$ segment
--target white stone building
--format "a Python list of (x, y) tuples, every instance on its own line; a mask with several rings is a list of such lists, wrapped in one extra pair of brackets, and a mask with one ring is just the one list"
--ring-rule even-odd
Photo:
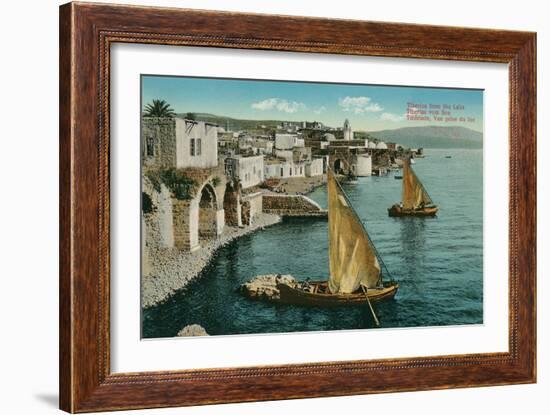
[(256, 138), (251, 141), (251, 148), (254, 154), (259, 155), (272, 155), (273, 153), (273, 149), (274, 145), (273, 141), (272, 141), (265, 139), (260, 138)]
[(352, 128), (348, 119), (346, 119), (344, 123), (343, 130), (343, 139), (347, 141), (353, 140), (354, 137)]
[(306, 173), (306, 162), (295, 163), (290, 159), (275, 158), (271, 158), (266, 160), (264, 166), (264, 174), (265, 178), (280, 178), (301, 177), (305, 177)]
[(323, 158), (315, 158), (306, 164), (305, 169), (305, 174), (308, 178), (309, 177), (319, 176), (323, 174), (324, 166)]
[(275, 148), (279, 150), (289, 150), (295, 147), (304, 147), (304, 139), (299, 138), (297, 134), (289, 134), (275, 133)]
[(368, 154), (358, 154), (356, 159), (355, 172), (356, 176), (363, 176), (363, 177), (372, 175), (372, 157)]
[(191, 167), (204, 168), (216, 167), (218, 163), (218, 128), (216, 124), (178, 118), (159, 118), (143, 117), (142, 122), (141, 136), (142, 146), (142, 157), (144, 166), (170, 168), (187, 168)]
[(225, 159), (225, 171), (228, 176), (240, 181), (241, 186), (244, 189), (258, 185), (264, 180), (264, 155), (244, 157), (246, 156), (235, 155), (237, 156), (232, 156)]

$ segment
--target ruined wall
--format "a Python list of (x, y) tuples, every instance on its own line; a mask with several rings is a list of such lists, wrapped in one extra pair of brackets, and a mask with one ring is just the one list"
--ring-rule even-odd
[(241, 209), (241, 200), (240, 189), (235, 182), (228, 182), (226, 186), (223, 203), (225, 223), (230, 226), (242, 226)]
[[(186, 174), (196, 181), (197, 185), (192, 194), (192, 199), (186, 200), (179, 200), (173, 197), (170, 191), (164, 184), (160, 183), (160, 192), (155, 190), (149, 178), (142, 176), (142, 191), (149, 196), (153, 205), (153, 212), (143, 215), (145, 224), (144, 231), (145, 246), (141, 247), (143, 251), (161, 248), (174, 248), (190, 251), (200, 248), (200, 241), (199, 236), (203, 238), (212, 238), (222, 234), (225, 224), (224, 199), (226, 180), (224, 175), (217, 169), (187, 169)], [(210, 197), (206, 203), (203, 199), (203, 205), (201, 209), (202, 190), (207, 186)]]
[(243, 197), (243, 204), (247, 203), (247, 207), (249, 211), (248, 216), (249, 214), (249, 221), (245, 224), (249, 225), (253, 224), (255, 220), (262, 211), (263, 209), (263, 195), (260, 191), (255, 193), (249, 194)]
[(199, 248), (199, 208), (196, 200), (181, 200), (173, 199), (173, 219), (174, 241), (175, 247), (184, 250), (193, 251)]
[(174, 238), (172, 220), (172, 200), (170, 191), (162, 183), (160, 192), (156, 192), (148, 178), (144, 177), (142, 181), (142, 192), (146, 193), (150, 198), (153, 206), (153, 212), (143, 215), (146, 229), (145, 236), (146, 244), (149, 246), (165, 248), (172, 248), (174, 245)]
[[(142, 117), (141, 132), (142, 160), (144, 168), (168, 168), (176, 166), (177, 153), (176, 148), (176, 123), (174, 118), (166, 118)], [(151, 139), (153, 143), (153, 154), (148, 153), (148, 143)]]
[(263, 212), (285, 216), (326, 216), (326, 210), (323, 210), (314, 200), (302, 195), (287, 195), (265, 194), (263, 196)]
[(144, 216), (142, 213), (141, 218), (141, 275), (144, 276), (149, 274), (151, 269), (150, 262), (150, 256), (148, 247), (146, 242), (147, 238), (147, 228)]

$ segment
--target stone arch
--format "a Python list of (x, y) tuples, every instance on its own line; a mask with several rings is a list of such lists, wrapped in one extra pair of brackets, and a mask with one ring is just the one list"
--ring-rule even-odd
[(241, 191), (239, 183), (235, 180), (228, 180), (226, 184), (223, 203), (224, 215), (225, 219), (225, 223), (230, 226), (242, 226), (241, 209)]
[(199, 210), (198, 227), (199, 239), (202, 240), (216, 237), (218, 234), (218, 222), (217, 207), (218, 205), (216, 192), (212, 186), (207, 182), (198, 193), (198, 206)]
[(333, 169), (334, 173), (339, 174), (344, 174), (345, 172), (345, 166), (346, 164), (344, 160), (340, 158), (338, 158), (334, 161), (333, 165)]

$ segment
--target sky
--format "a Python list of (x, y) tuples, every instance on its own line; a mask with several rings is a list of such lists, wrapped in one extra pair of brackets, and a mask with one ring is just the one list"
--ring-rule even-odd
[(347, 117), (355, 131), (372, 131), (404, 127), (434, 125), (445, 126), (462, 126), (483, 132), (483, 91), (461, 89), (332, 83), (319, 83), (280, 81), (142, 75), (142, 107), (154, 99), (166, 100), (177, 113), (200, 112), (243, 119), (305, 121), (319, 121), (330, 127), (340, 127)]

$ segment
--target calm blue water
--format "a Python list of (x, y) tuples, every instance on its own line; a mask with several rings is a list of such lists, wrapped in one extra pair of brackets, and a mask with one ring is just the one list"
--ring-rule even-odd
[[(392, 176), (360, 178), (358, 184), (343, 185), (346, 191), (392, 275), (401, 285), (395, 300), (375, 304), (382, 328), (470, 324), (483, 322), (482, 226), (482, 150), (426, 150), (426, 159), (417, 159), (414, 168), (440, 210), (436, 218), (389, 218), (386, 209), (401, 198), (401, 182)], [(197, 279), (163, 303), (143, 311), (143, 337), (171, 337), (188, 324), (199, 323), (212, 335), (372, 328), (374, 323), (367, 307), (350, 307), (334, 309), (314, 308), (266, 303), (246, 299), (237, 292), (239, 285), (258, 274), (289, 273), (300, 279), (325, 279), (328, 271), (327, 221), (318, 219), (289, 219), (278, 225), (242, 238), (219, 250), (209, 266)], [(326, 189), (320, 188), (309, 196), (326, 207)]]

